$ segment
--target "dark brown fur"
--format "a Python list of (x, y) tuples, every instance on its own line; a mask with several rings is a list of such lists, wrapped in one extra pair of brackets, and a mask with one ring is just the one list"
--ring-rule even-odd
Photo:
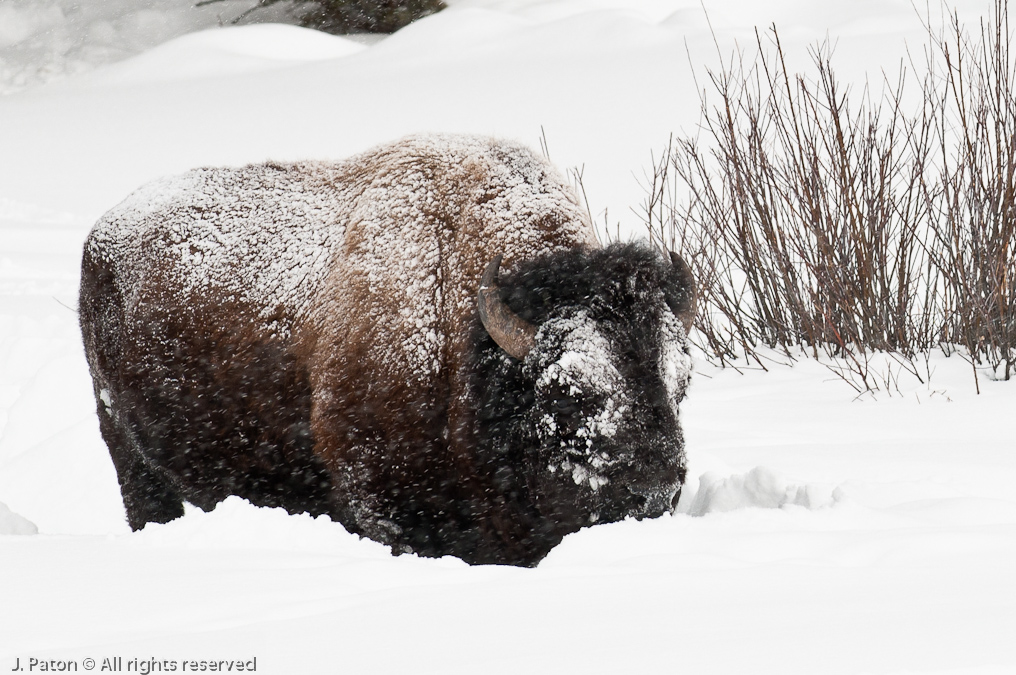
[[(477, 336), (476, 287), (487, 261), (504, 251), (509, 273), (524, 262), (596, 246), (592, 231), (568, 186), (550, 167), (517, 145), (468, 137), (418, 137), (380, 148), (342, 164), (276, 164), (195, 172), (150, 190), (106, 214), (86, 244), (82, 267), (80, 317), (102, 431), (118, 474), (129, 524), (135, 529), (181, 516), (183, 500), (207, 510), (230, 494), (260, 505), (330, 516), (352, 531), (390, 545), (397, 552), (458, 556), (472, 563), (534, 564), (568, 532), (591, 522), (577, 484), (568, 478), (558, 487), (523, 472), (547, 470), (534, 453), (509, 466), (499, 460), (478, 409), (476, 370), (482, 361), (518, 380), (522, 365)], [(281, 255), (304, 275), (297, 284), (269, 274)], [(620, 250), (613, 254), (652, 271), (661, 264), (654, 256)], [(651, 288), (644, 315), (658, 322), (664, 295)], [(637, 510), (647, 499), (615, 486), (632, 506), (619, 517), (656, 513)], [(323, 256), (324, 266), (299, 268), (308, 256)], [(673, 462), (683, 461), (676, 436)]]

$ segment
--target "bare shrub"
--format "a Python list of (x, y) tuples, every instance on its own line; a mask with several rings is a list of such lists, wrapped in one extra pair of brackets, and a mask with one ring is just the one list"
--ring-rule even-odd
[(954, 14), (946, 32), (929, 32), (922, 109), (910, 115), (903, 108), (906, 69), (893, 81), (884, 82), (877, 99), (868, 87), (853, 93), (836, 80), (827, 44), (812, 50), (813, 76), (789, 73), (777, 30), (771, 28), (768, 44), (756, 33), (759, 56), (747, 65), (742, 56), (708, 75), (715, 106), (703, 92), (699, 136), (672, 140), (646, 180), (646, 197), (640, 215), (657, 245), (679, 251), (692, 265), (701, 286), (700, 314), (696, 322), (698, 347), (723, 365), (746, 357), (760, 362), (759, 346), (828, 356), (847, 366), (834, 372), (865, 390), (891, 389), (896, 378), (871, 370), (871, 352), (894, 352), (899, 369), (923, 378), (914, 358), (941, 344), (959, 344), (975, 363), (985, 363), (1008, 379), (1016, 362), (1016, 302), (1011, 285), (1016, 239), (1016, 111), (1006, 6), (998, 0), (994, 18), (972, 39)]
[(998, 0), (994, 17), (973, 36), (967, 33), (954, 12), (948, 31), (933, 38), (927, 54), (928, 76), (924, 85), (925, 121), (938, 141), (938, 177), (923, 196), (931, 213), (931, 236), (927, 246), (942, 277), (949, 311), (942, 329), (942, 341), (962, 345), (975, 363), (987, 365), (996, 376), (1009, 380), (1016, 365), (1016, 290), (1013, 285), (1016, 239), (1016, 99), (1011, 88), (1016, 81), (1006, 2)]

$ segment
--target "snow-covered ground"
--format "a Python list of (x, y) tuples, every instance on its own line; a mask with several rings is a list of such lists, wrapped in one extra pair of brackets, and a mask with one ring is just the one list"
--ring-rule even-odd
[[(144, 181), (197, 166), (274, 159), (338, 158), (416, 130), (476, 132), (515, 137), (537, 147), (542, 128), (556, 164), (583, 167), (592, 210), (637, 235), (638, 177), (671, 133), (693, 130), (698, 106), (692, 67), (713, 64), (720, 54), (754, 43), (753, 27), (777, 23), (792, 61), (806, 63), (806, 46), (829, 36), (845, 78), (877, 80), (922, 41), (921, 25), (908, 0), (708, 2), (709, 23), (696, 0), (465, 0), (373, 45), (273, 23), (181, 34), (218, 23), (178, 0), (73, 3), (56, 0), (0, 0), (0, 82), (0, 153), (0, 668), (29, 667), (29, 659), (97, 660), (119, 656), (135, 673), (193, 660), (246, 661), (267, 673), (608, 673), (631, 672), (978, 675), (1016, 673), (1016, 434), (1012, 427), (1016, 385), (982, 380), (978, 397), (966, 362), (934, 356), (930, 386), (904, 381), (892, 396), (859, 399), (826, 368), (810, 361), (741, 374), (701, 364), (683, 410), (691, 472), (678, 516), (593, 527), (569, 537), (536, 570), (467, 566), (459, 561), (393, 557), (380, 545), (352, 537), (336, 524), (228, 500), (217, 509), (132, 534), (126, 525), (111, 463), (99, 435), (74, 311), (81, 243), (94, 219)], [(986, 3), (959, 3), (960, 12), (974, 23)]]

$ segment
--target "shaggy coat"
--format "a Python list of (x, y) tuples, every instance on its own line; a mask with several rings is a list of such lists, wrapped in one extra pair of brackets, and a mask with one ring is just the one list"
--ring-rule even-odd
[[(342, 163), (267, 164), (198, 170), (148, 184), (98, 221), (84, 245), (79, 315), (102, 431), (117, 472), (129, 523), (133, 529), (182, 516), (184, 500), (208, 510), (230, 494), (296, 512), (328, 515), (351, 531), (390, 545), (395, 552), (457, 556), (471, 563), (535, 564), (568, 533), (595, 522), (653, 516), (672, 510), (684, 478), (684, 453), (677, 409), (690, 373), (684, 327), (694, 309), (688, 270), (639, 245), (598, 248), (592, 229), (567, 182), (547, 163), (515, 143), (479, 137), (422, 136), (377, 148)], [(504, 271), (495, 292), (508, 309), (533, 327), (536, 339), (521, 360), (506, 353), (478, 320), (477, 289), (487, 263), (504, 253)]]

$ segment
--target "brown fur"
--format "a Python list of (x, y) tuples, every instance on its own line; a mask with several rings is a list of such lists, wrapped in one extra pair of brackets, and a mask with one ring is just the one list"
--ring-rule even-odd
[[(476, 466), (475, 422), (469, 393), (477, 282), (487, 262), (503, 251), (508, 271), (519, 262), (559, 250), (596, 245), (592, 230), (563, 178), (529, 152), (511, 143), (468, 137), (417, 137), (375, 150), (341, 164), (275, 164), (187, 174), (188, 191), (155, 207), (140, 196), (104, 216), (86, 244), (81, 285), (81, 320), (103, 434), (116, 466), (131, 527), (179, 516), (181, 499), (207, 509), (231, 493), (257, 504), (330, 515), (350, 529), (403, 550), (455, 554), (476, 562), (521, 560), (524, 553), (507, 552), (529, 526), (510, 507), (491, 501), (490, 476)], [(328, 259), (320, 274), (314, 266), (290, 292), (266, 277), (280, 254), (270, 243), (295, 231), (306, 239), (322, 239), (314, 251)], [(236, 186), (235, 193), (256, 195), (225, 203), (221, 190), (201, 187), (216, 180)], [(174, 187), (154, 185), (149, 192), (161, 197)], [(258, 294), (283, 300), (266, 304)]]

